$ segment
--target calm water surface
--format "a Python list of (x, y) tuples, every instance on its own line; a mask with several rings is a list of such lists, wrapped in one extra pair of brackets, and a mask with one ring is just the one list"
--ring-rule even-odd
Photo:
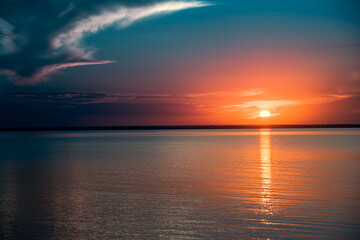
[(0, 133), (0, 239), (308, 239), (360, 239), (360, 129), (283, 129), (279, 130), (215, 130), (151, 131), (28, 132)]

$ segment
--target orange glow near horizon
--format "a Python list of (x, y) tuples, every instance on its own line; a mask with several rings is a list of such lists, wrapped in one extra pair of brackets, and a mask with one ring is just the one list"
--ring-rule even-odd
[[(192, 100), (186, 102), (195, 105), (200, 113), (196, 118), (201, 120), (200, 114), (204, 115), (203, 121), (212, 124), (312, 124), (347, 123), (356, 120), (355, 116), (359, 110), (352, 107), (353, 113), (345, 112), (345, 108), (337, 107), (343, 104), (352, 105), (348, 101), (355, 101), (355, 97), (359, 94), (356, 89), (350, 87), (352, 82), (342, 81), (340, 87), (337, 81), (348, 77), (345, 72), (341, 72), (333, 67), (334, 61), (310, 51), (302, 51), (278, 47), (270, 50), (266, 49), (259, 50), (249, 49), (241, 53), (234, 51), (224, 51), (216, 57), (211, 57), (211, 52), (207, 60), (192, 62), (197, 68), (188, 77), (192, 80), (188, 87), (194, 90), (185, 96)], [(335, 108), (341, 112), (330, 111)], [(348, 117), (344, 115), (352, 116), (352, 120)]]
[[(150, 112), (151, 118), (137, 118), (135, 123), (139, 125), (209, 125), (288, 124), (341, 124), (358, 123), (360, 112), (357, 102), (359, 98), (360, 90), (353, 87), (354, 81), (345, 81), (350, 76), (358, 76), (351, 71), (347, 77), (347, 72), (338, 70), (333, 65), (332, 59), (323, 56), (310, 51), (302, 51), (277, 47), (271, 50), (248, 49), (243, 52), (239, 52), (235, 49), (218, 52), (216, 56), (211, 52), (207, 53), (206, 58), (194, 58), (188, 59), (189, 66), (186, 71), (174, 77), (181, 79), (181, 86), (174, 82), (164, 83), (164, 89), (169, 87), (172, 91), (162, 90), (158, 92), (154, 91), (144, 96), (128, 99), (122, 98), (116, 101), (144, 104), (144, 112)], [(339, 79), (344, 79), (339, 86)]]

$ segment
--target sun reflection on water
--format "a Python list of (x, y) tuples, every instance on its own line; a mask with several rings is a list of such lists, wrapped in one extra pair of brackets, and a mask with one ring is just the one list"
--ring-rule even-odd
[(271, 157), (271, 135), (270, 130), (266, 129), (260, 130), (260, 143), (259, 147), (260, 151), (260, 167), (261, 189), (261, 200), (262, 204), (261, 213), (265, 215), (273, 215), (274, 211), (272, 201), (272, 180)]

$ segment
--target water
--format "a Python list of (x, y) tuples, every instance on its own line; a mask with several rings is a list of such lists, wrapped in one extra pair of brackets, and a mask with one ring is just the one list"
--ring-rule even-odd
[(360, 237), (360, 129), (340, 129), (284, 129), (279, 130), (220, 130), (73, 132), (28, 132), (0, 133), (0, 239), (308, 239), (355, 239)]

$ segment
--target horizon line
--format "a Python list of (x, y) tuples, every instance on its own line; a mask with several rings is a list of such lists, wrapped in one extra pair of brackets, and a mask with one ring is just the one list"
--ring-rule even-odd
[(98, 130), (110, 131), (113, 130), (186, 130), (227, 129), (264, 129), (268, 128), (272, 129), (293, 128), (360, 128), (360, 124), (267, 124), (255, 124), (253, 125), (141, 125), (107, 126), (62, 126), (40, 127), (0, 127), (0, 132), (23, 131), (75, 131)]

